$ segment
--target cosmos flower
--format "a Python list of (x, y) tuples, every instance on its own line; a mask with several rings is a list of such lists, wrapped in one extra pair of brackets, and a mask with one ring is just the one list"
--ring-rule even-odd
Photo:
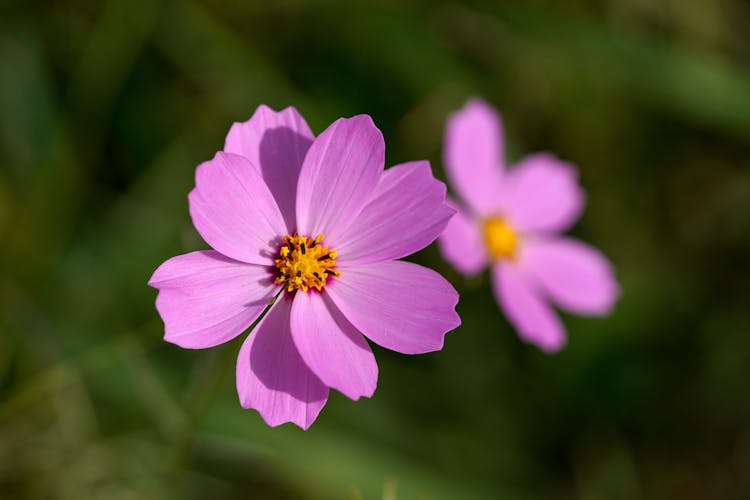
[(578, 240), (560, 235), (578, 219), (584, 207), (585, 197), (578, 183), (576, 168), (546, 153), (528, 155), (512, 168), (504, 168), (501, 122), (495, 110), (483, 101), (474, 98), (448, 119), (445, 132), (444, 161), (450, 183), (461, 201), (453, 203), (458, 210), (439, 240), (441, 254), (463, 275), (475, 275), (490, 265), (492, 286), (496, 300), (521, 338), (548, 352), (559, 350), (566, 342), (565, 330), (551, 303), (571, 312), (584, 315), (603, 315), (609, 312), (619, 292), (610, 263), (598, 250)]
[(236, 364), (236, 385), (242, 407), (256, 409), (271, 427), (288, 421), (306, 429), (316, 419), (332, 387), (352, 399), (373, 396), (379, 370), (366, 338), (384, 347), (409, 355), (442, 349), (445, 333), (461, 324), (455, 310), (459, 295), (442, 276), (430, 269), (399, 259), (425, 247), (439, 235), (454, 212), (446, 203), (446, 186), (433, 178), (428, 161), (409, 162), (384, 170), (384, 139), (368, 115), (337, 120), (316, 138), (302, 117), (292, 106), (278, 113), (262, 105), (247, 122), (234, 124), (226, 139), (224, 151), (197, 167), (195, 187), (188, 196), (193, 225), (212, 248), (170, 258), (155, 271), (148, 284), (160, 290), (155, 304), (165, 324), (165, 340), (186, 348), (207, 348), (229, 341), (243, 332), (265, 313), (243, 343)]

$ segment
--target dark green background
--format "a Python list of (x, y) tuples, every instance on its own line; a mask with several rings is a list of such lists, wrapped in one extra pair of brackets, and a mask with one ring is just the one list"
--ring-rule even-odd
[[(0, 497), (42, 499), (236, 498), (389, 499), (437, 498), (602, 499), (632, 498), (729, 499), (750, 496), (750, 69), (750, 6), (739, 0), (639, 0), (474, 2), (191, 2), (130, 0), (10, 3), (0, 0)], [(494, 304), (486, 275), (465, 281), (443, 263), (433, 245), (413, 258), (443, 272), (460, 290), (463, 327), (448, 335), (444, 351), (410, 358), (375, 347), (381, 374), (374, 399), (351, 402), (336, 392), (309, 432), (289, 425), (270, 430), (255, 412), (240, 409), (234, 387), (234, 361), (242, 339), (205, 351), (183, 350), (162, 341), (162, 324), (153, 306), (156, 292), (145, 285), (152, 271), (169, 256), (206, 247), (190, 224), (186, 198), (197, 164), (213, 156), (233, 121), (247, 119), (258, 104), (298, 107), (317, 134), (339, 116), (370, 113), (386, 137), (388, 164), (427, 157), (442, 178), (440, 150), (445, 117), (472, 95), (481, 95), (503, 112), (510, 162), (531, 151), (549, 150), (579, 165), (588, 200), (587, 211), (572, 233), (603, 249), (614, 262), (624, 292), (613, 314), (604, 320), (564, 316), (570, 344), (552, 357), (520, 342)]]

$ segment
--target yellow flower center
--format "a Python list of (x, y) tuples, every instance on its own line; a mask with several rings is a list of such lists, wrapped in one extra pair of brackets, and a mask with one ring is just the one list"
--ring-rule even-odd
[(511, 226), (502, 218), (494, 216), (484, 220), (482, 229), (485, 245), (490, 256), (494, 259), (514, 259), (519, 241), (519, 236)]
[(275, 279), (275, 284), (285, 284), (288, 293), (300, 288), (304, 293), (313, 287), (319, 291), (323, 288), (329, 275), (337, 277), (341, 275), (340, 271), (335, 270), (337, 252), (320, 244), (323, 238), (321, 233), (314, 239), (296, 234), (292, 236), (288, 235), (284, 237), (285, 245), (280, 248), (279, 258), (274, 261), (279, 274)]

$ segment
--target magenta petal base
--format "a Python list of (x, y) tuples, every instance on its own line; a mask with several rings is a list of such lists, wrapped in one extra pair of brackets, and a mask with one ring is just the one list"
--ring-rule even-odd
[(329, 390), (307, 366), (300, 356), (291, 336), (290, 323), (291, 299), (283, 298), (278, 301), (244, 342), (238, 356), (236, 374), (237, 389), (242, 407), (256, 409), (269, 426), (276, 426), (287, 422), (291, 422), (306, 430), (317, 417), (327, 400)]

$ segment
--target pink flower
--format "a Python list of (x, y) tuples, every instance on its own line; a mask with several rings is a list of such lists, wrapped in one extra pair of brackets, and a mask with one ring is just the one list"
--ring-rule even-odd
[(524, 341), (533, 343), (549, 353), (560, 349), (566, 341), (564, 327), (549, 303), (571, 312), (587, 315), (602, 315), (609, 312), (619, 292), (610, 263), (598, 250), (578, 240), (560, 235), (578, 219), (584, 207), (584, 195), (578, 183), (576, 169), (549, 154), (539, 153), (526, 156), (514, 168), (504, 169), (501, 121), (495, 110), (483, 101), (474, 99), (448, 119), (445, 135), (444, 161), (450, 182), (463, 203), (439, 239), (441, 254), (463, 275), (474, 275), (490, 265), (493, 290), (497, 301)]
[(315, 138), (301, 115), (292, 106), (278, 113), (262, 105), (246, 123), (234, 123), (226, 139), (225, 150), (196, 168), (196, 185), (188, 197), (193, 224), (212, 249), (169, 258), (155, 271), (148, 284), (160, 290), (155, 304), (165, 324), (165, 340), (186, 348), (208, 348), (233, 339), (253, 324), (270, 303), (274, 302), (241, 346), (237, 362), (236, 381), (241, 406), (256, 409), (271, 427), (290, 421), (305, 429), (316, 419), (332, 387), (355, 401), (362, 396), (371, 397), (376, 388), (378, 367), (365, 337), (384, 347), (409, 355), (442, 349), (444, 334), (461, 324), (454, 309), (459, 295), (440, 274), (415, 264), (397, 260), (427, 246), (443, 229), (454, 212), (446, 203), (444, 185), (433, 178), (428, 161), (407, 162), (384, 171), (384, 137), (366, 114), (336, 121)]

